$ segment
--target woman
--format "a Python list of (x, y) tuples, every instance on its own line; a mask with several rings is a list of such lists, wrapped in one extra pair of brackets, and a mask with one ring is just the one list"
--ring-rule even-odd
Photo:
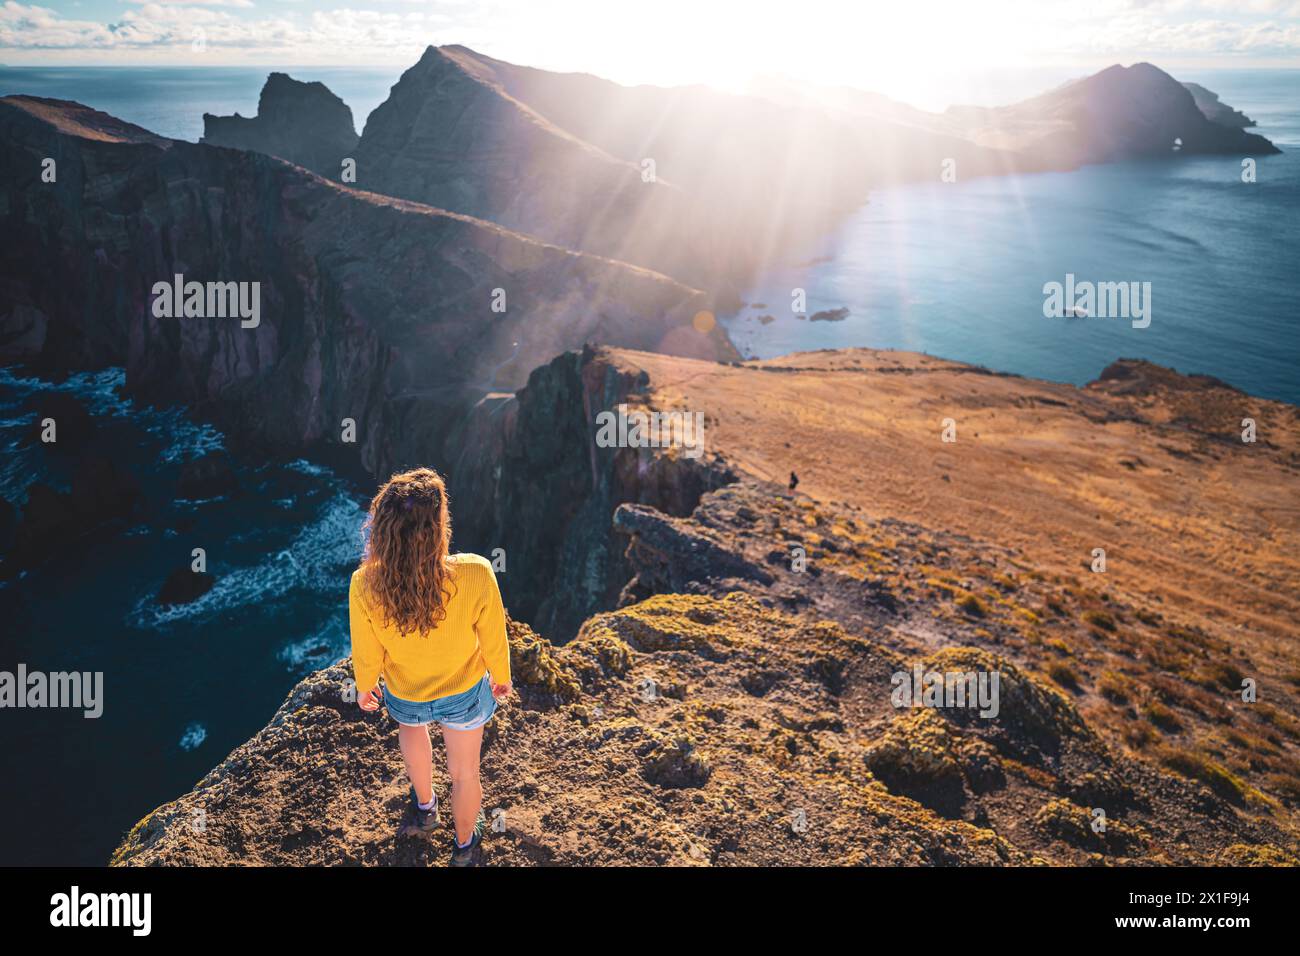
[(484, 824), (479, 764), (483, 728), (512, 689), (503, 605), (491, 566), (484, 558), (471, 554), (448, 555), (451, 529), (445, 482), (434, 470), (422, 468), (393, 476), (375, 495), (368, 514), (369, 541), (359, 569), (352, 575), (349, 599), (353, 667), (361, 710), (373, 713), (382, 701), (399, 725), (399, 743), (411, 785), (413, 828), (429, 835), (438, 824), (438, 801), (432, 785), (432, 754), (428, 725), (436, 721), (441, 725), (452, 786), (451, 801), (455, 834), (451, 865), (477, 866)]

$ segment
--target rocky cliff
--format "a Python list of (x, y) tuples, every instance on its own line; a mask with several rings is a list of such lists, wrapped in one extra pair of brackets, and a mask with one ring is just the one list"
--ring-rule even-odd
[(204, 113), (204, 135), (200, 142), (223, 147), (252, 150), (280, 157), (331, 179), (340, 180), (342, 160), (352, 156), (359, 138), (355, 130), (351, 109), (321, 82), (299, 82), (284, 73), (272, 72), (261, 90), (256, 117), (246, 118), (239, 115), (225, 117)]
[(448, 466), (457, 507), (458, 541), (504, 550), (513, 569), (508, 588), (514, 611), (548, 636), (567, 641), (593, 612), (614, 606), (632, 574), (621, 545), (610, 533), (610, 517), (619, 504), (636, 501), (672, 515), (690, 515), (704, 493), (736, 478), (715, 453), (689, 459), (679, 448), (600, 447), (591, 426), (595, 413), (624, 405), (633, 411), (648, 407), (648, 380), (643, 371), (604, 350), (587, 350), (562, 355), (534, 372), (517, 397), (479, 404), (450, 444), (459, 450)]
[[(486, 391), (522, 385), (530, 369), (559, 352), (590, 340), (688, 354), (728, 357), (736, 354), (716, 324), (693, 325), (703, 295), (657, 273), (545, 244), (478, 219), (342, 187), (266, 155), (165, 140), (76, 104), (12, 96), (0, 102), (0, 202), (8, 235), (0, 262), (0, 363), (26, 362), (38, 372), (125, 365), (129, 392), (152, 403), (179, 404), (221, 425), (236, 445), (291, 456), (312, 448), (372, 474), (417, 461), (439, 460), (441, 438)], [(186, 282), (256, 284), (261, 316), (252, 328), (236, 317), (158, 318), (153, 287), (180, 274)], [(42, 182), (43, 159), (56, 161), (57, 180)], [(346, 419), (355, 424), (355, 444), (341, 442)]]
[(719, 254), (725, 255), (714, 234), (720, 223), (711, 222), (665, 174), (646, 178), (638, 164), (613, 156), (558, 127), (504, 91), (491, 73), (453, 48), (428, 48), (420, 61), (403, 73), (387, 100), (370, 114), (357, 150), (358, 184), (368, 189), (484, 218), (563, 246), (651, 267), (689, 281), (698, 281), (720, 268)]
[[(1295, 409), (1142, 363), (1120, 362), (1088, 389), (1027, 380), (908, 353), (826, 352), (728, 366), (641, 353), (591, 350), (558, 358), (474, 427), (509, 437), (544, 421), (555, 424), (535, 461), (485, 445), (479, 473), (499, 470), (491, 497), (521, 503), (503, 578), (515, 617), (526, 604), (562, 619), (541, 585), (590, 588), (563, 613), (587, 613), (574, 638), (560, 645), (516, 620), (509, 628), (519, 696), (489, 728), (484, 759), (489, 862), (500, 864), (1274, 864), (1299, 862), (1297, 655), (1291, 635), (1300, 530), (1284, 503), (1300, 463), (1300, 420)], [(446, 848), (398, 832), (406, 787), (392, 723), (345, 701), (346, 660), (300, 683), (267, 727), (180, 798), (149, 815), (124, 838), (116, 864), (439, 864)], [(674, 449), (598, 449), (591, 418), (609, 402), (706, 414), (709, 455), (685, 464)], [(896, 707), (897, 674), (922, 672), (999, 674), (999, 712), (989, 719), (965, 707)], [(1243, 408), (1266, 424), (1267, 442), (1243, 446), (1234, 433)], [(939, 410), (958, 414), (958, 442), (939, 445)], [(1090, 570), (1088, 545), (1105, 543), (1111, 564), (1103, 574)], [(769, 480), (795, 467), (801, 476), (799, 494)], [(1088, 508), (1090, 529), (1058, 517)], [(1242, 678), (1258, 682), (1258, 699), (1242, 700)]]

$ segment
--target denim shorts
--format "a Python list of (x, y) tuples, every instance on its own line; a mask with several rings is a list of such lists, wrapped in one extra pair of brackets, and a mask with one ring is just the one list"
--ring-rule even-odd
[(388, 689), (384, 687), (383, 700), (390, 716), (400, 724), (412, 726), (423, 726), (437, 721), (444, 729), (459, 730), (473, 730), (484, 726), (494, 714), (497, 707), (492, 691), (489, 677), (486, 672), (482, 680), (465, 691), (426, 702), (411, 702), (397, 697)]

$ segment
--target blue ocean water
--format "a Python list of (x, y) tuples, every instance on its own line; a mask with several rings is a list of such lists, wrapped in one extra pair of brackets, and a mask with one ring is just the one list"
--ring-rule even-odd
[[(0, 584), (1, 670), (103, 672), (103, 715), (91, 720), (72, 710), (8, 710), (0, 724), (0, 750), (9, 768), (22, 768), (0, 792), (0, 865), (103, 865), (125, 832), (149, 810), (178, 796), (264, 725), (298, 679), (348, 653), (347, 580), (361, 553), (362, 500), (328, 470), (304, 461), (245, 463), (238, 466), (239, 492), (207, 500), (175, 499), (176, 482), (184, 464), (226, 444), (220, 431), (188, 420), (180, 410), (143, 407), (122, 396), (124, 373), (121, 368), (73, 375), (56, 384), (0, 368), (0, 496), (21, 509), (34, 481), (67, 492), (80, 458), (34, 439), (42, 398), (56, 391), (79, 399), (95, 420), (97, 448), (137, 476), (142, 500), (129, 520), (110, 521), (60, 550), (56, 558)], [(194, 547), (203, 547), (215, 587), (189, 604), (161, 606), (154, 599), (170, 571), (189, 565)]]
[[(744, 297), (753, 306), (723, 320), (742, 353), (765, 358), (807, 349), (861, 346), (914, 350), (1034, 377), (1084, 384), (1118, 357), (1141, 357), (1186, 372), (1210, 373), (1253, 394), (1300, 403), (1300, 71), (1209, 71), (1179, 76), (1202, 84), (1257, 121), (1256, 131), (1273, 141), (1284, 153), (1258, 159), (1255, 184), (1242, 183), (1241, 157), (1192, 157), (1088, 167), (1070, 172), (913, 185), (874, 193), (868, 203), (814, 247), (799, 250), (788, 265), (764, 276)], [(1125, 320), (1045, 318), (1043, 284), (1065, 281), (1067, 273), (1088, 281), (1150, 281), (1152, 322), (1141, 330)], [(790, 308), (793, 288), (806, 289), (809, 313), (846, 306), (851, 314), (842, 322), (811, 322), (797, 318)], [(765, 326), (756, 320), (764, 312), (776, 318)]]

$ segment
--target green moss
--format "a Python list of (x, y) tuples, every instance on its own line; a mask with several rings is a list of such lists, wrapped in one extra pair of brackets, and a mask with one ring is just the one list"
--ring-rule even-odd
[(1249, 790), (1242, 781), (1222, 766), (1197, 753), (1181, 748), (1164, 748), (1158, 756), (1162, 764), (1172, 770), (1184, 776), (1204, 783), (1216, 794), (1234, 805), (1245, 806)]
[(1034, 825), (1041, 830), (1077, 848), (1109, 854), (1129, 854), (1142, 848), (1146, 837), (1143, 831), (1112, 818), (1106, 817), (1104, 829), (1097, 830), (1093, 828), (1097, 819), (1089, 810), (1064, 799), (1053, 799), (1039, 809), (1033, 817)]
[(562, 666), (556, 655), (556, 650), (551, 643), (538, 635), (525, 625), (509, 620), (508, 631), (512, 678), (521, 685), (539, 687), (566, 701), (575, 701), (582, 695), (581, 686), (577, 678)]
[(1220, 856), (1219, 863), (1228, 866), (1265, 866), (1269, 867), (1288, 866), (1296, 866), (1300, 861), (1295, 855), (1280, 847), (1269, 844), (1233, 844), (1225, 849)]

